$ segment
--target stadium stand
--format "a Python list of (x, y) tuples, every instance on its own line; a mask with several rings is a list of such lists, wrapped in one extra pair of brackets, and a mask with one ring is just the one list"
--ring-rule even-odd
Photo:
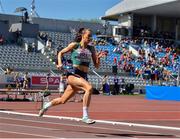
[[(93, 40), (92, 42), (95, 46), (97, 51), (108, 51), (108, 56), (101, 60), (101, 65), (99, 69), (94, 69), (102, 78), (105, 74), (108, 75), (108, 82), (111, 87), (114, 83), (113, 67), (117, 68), (117, 75), (120, 80), (124, 80), (125, 84), (133, 84), (135, 87), (135, 89), (143, 89), (147, 85), (155, 84), (158, 85), (174, 85), (178, 73), (177, 69), (180, 61), (180, 57), (176, 53), (172, 46), (171, 40), (166, 39), (167, 41), (162, 42), (163, 38), (153, 38), (152, 37), (138, 35), (138, 30), (137, 33), (137, 37), (133, 38), (127, 38), (123, 39), (119, 42), (114, 41), (113, 36), (102, 36), (99, 30), (99, 35), (93, 35)], [(37, 37), (32, 37), (20, 36), (20, 41), (16, 42), (6, 41), (9, 42), (2, 45), (0, 45), (0, 54), (1, 52), (0, 61), (0, 75), (4, 74), (4, 70), (8, 67), (10, 67), (16, 72), (20, 72), (20, 75), (24, 75), (27, 70), (30, 77), (35, 76), (46, 76), (50, 71), (52, 77), (59, 77), (60, 73), (56, 69), (57, 54), (61, 49), (65, 47), (74, 40), (74, 32), (71, 30), (76, 30), (76, 22), (70, 22), (58, 21), (57, 22), (62, 22), (61, 26), (65, 26), (66, 30), (60, 30), (56, 27), (50, 27), (49, 24), (54, 21), (42, 19), (47, 25), (47, 27), (43, 26), (42, 22), (38, 21), (40, 23), (40, 27), (39, 34), (37, 34)], [(92, 64), (90, 66), (90, 73), (88, 77), (90, 81), (96, 89), (101, 89), (102, 80), (99, 76), (95, 75), (92, 71), (94, 68)], [(154, 76), (156, 73), (160, 75), (154, 82), (151, 75), (146, 76), (150, 71)], [(92, 29), (97, 31), (94, 24), (88, 23), (85, 27), (87, 26)], [(67, 62), (70, 58), (70, 54), (63, 56)], [(41, 43), (41, 47), (39, 47), (39, 42)], [(78, 27), (82, 27), (80, 23)], [(11, 20), (8, 16), (6, 17)], [(162, 66), (156, 66), (158, 65), (163, 65)], [(101, 29), (98, 24), (99, 29)], [(159, 70), (162, 68), (164, 70)]]
[(47, 70), (52, 68), (54, 67), (56, 67), (47, 60), (41, 53), (34, 53), (28, 52), (23, 48), (17, 45), (13, 44), (8, 44), (0, 47), (0, 51), (1, 55), (0, 59), (0, 63), (2, 67), (2, 68), (11, 67), (15, 70), (41, 70), (45, 69)]

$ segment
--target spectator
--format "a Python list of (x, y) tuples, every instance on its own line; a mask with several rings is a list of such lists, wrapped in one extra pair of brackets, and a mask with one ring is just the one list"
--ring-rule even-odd
[(117, 75), (115, 73), (114, 78), (114, 82), (113, 95), (118, 95), (119, 93), (119, 80)]
[(24, 14), (24, 23), (28, 23), (29, 16), (27, 10), (26, 10)]
[(97, 30), (96, 35), (101, 35), (101, 34), (100, 30)]
[(126, 87), (125, 79), (123, 77), (120, 81), (120, 93), (125, 93), (125, 85)]
[(110, 91), (108, 81), (108, 76), (106, 75), (105, 74), (102, 80), (103, 93), (108, 94), (110, 94)]
[(0, 35), (0, 45), (3, 45), (4, 43), (4, 39), (2, 35)]
[(46, 78), (46, 89), (49, 89), (49, 79), (51, 74), (49, 70), (49, 73), (47, 73)]
[(52, 41), (49, 37), (46, 43), (46, 46), (47, 48), (51, 48), (52, 46)]
[(118, 58), (114, 57), (114, 65), (117, 65), (117, 59)]
[(32, 52), (36, 52), (36, 45), (33, 41), (32, 46)]
[(18, 28), (17, 31), (15, 33), (15, 42), (18, 43), (20, 42), (20, 38), (22, 35), (20, 30)]
[(29, 87), (29, 79), (28, 72), (26, 72), (24, 76), (23, 83), (23, 89), (28, 89)]
[(20, 90), (20, 77), (18, 72), (17, 72), (14, 77), (14, 80), (16, 87), (17, 90)]
[(10, 67), (7, 67), (5, 73), (6, 74), (8, 75), (11, 74), (12, 70)]

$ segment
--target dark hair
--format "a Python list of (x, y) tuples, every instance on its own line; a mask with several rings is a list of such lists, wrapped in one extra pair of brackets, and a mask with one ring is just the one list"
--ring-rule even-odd
[(76, 35), (75, 39), (73, 40), (76, 42), (80, 42), (82, 38), (82, 34), (85, 28), (80, 28)]

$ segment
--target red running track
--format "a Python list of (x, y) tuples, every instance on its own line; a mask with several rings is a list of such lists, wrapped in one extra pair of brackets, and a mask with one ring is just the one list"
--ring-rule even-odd
[[(110, 138), (149, 138), (180, 138), (180, 131), (178, 130), (167, 129), (147, 127), (142, 127), (119, 125), (115, 125), (103, 123), (98, 123), (91, 125), (87, 125), (81, 122), (74, 121), (68, 120), (62, 120), (55, 118), (41, 118), (34, 116), (27, 116), (10, 114), (0, 113), (0, 124), (2, 125), (0, 129), (0, 138), (12, 138), (16, 137), (31, 138), (76, 138), (86, 138), (84, 137), (93, 138), (103, 137)], [(109, 96), (93, 95), (90, 108), (90, 114), (91, 118), (98, 120), (103, 120), (123, 122), (129, 122), (142, 124), (149, 125), (154, 125), (170, 127), (174, 127), (180, 129), (180, 102), (174, 101), (163, 101), (145, 100), (143, 96)], [(39, 110), (40, 106), (40, 102), (6, 102), (0, 101), (0, 109), (4, 111), (8, 111), (30, 113), (37, 114)], [(45, 114), (47, 115), (76, 117), (81, 118), (82, 112), (82, 103), (69, 102), (64, 105), (60, 105), (52, 108)]]

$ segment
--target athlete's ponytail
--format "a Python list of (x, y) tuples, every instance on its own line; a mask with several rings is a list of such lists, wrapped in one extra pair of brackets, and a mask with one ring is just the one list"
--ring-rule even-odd
[(76, 35), (75, 39), (73, 40), (76, 42), (80, 42), (82, 38), (82, 33), (83, 35), (84, 28), (80, 28)]

